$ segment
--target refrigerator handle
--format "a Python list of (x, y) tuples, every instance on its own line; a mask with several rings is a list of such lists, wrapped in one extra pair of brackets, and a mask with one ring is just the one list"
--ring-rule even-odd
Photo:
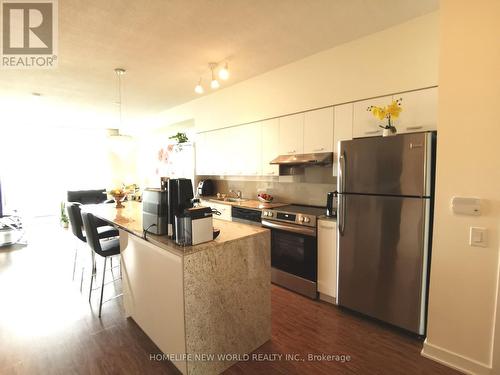
[(338, 187), (340, 194), (339, 193), (338, 210), (338, 224), (340, 236), (344, 234), (345, 218), (345, 194), (344, 196), (345, 188), (345, 177), (346, 155), (344, 150), (339, 159), (339, 187)]

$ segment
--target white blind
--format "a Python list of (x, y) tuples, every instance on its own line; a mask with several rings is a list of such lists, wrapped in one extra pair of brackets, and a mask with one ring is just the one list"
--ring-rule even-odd
[(90, 129), (48, 128), (42, 129), (8, 129), (2, 128), (1, 133), (0, 162), (0, 177), (2, 181), (2, 188), (5, 199), (5, 211), (17, 210), (21, 213), (28, 216), (58, 215), (60, 202), (66, 199), (66, 190), (109, 188), (111, 184), (111, 169), (106, 134), (106, 130)]

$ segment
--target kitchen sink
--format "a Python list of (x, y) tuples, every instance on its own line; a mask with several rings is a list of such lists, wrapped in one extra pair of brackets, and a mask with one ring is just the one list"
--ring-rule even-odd
[(226, 201), (233, 202), (237, 203), (240, 202), (248, 201), (248, 199), (242, 198), (225, 198)]
[(224, 198), (217, 198), (214, 200), (221, 201), (236, 203), (248, 201), (250, 199), (241, 198), (237, 198), (228, 197)]

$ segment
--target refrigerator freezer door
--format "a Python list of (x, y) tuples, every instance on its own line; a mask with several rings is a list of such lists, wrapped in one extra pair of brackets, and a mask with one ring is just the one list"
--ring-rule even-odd
[(386, 137), (375, 137), (355, 139), (341, 142), (340, 151), (340, 175), (342, 175), (342, 182), (339, 192), (371, 194), (415, 196), (421, 197), (430, 195), (430, 179), (431, 147), (432, 133), (412, 133)]
[(427, 240), (426, 225), (429, 199), (360, 195), (344, 195), (342, 203), (345, 207), (344, 226), (343, 234), (339, 230), (338, 264), (338, 304), (413, 332), (423, 334), (425, 329), (424, 315), (426, 296)]

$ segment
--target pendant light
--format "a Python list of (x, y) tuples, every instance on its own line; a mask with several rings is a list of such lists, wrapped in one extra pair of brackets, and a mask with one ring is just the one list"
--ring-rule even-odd
[(211, 71), (211, 80), (210, 87), (215, 90), (216, 88), (217, 90), (220, 86), (220, 84), (218, 81), (215, 77), (214, 72), (215, 67), (216, 69), (217, 64), (215, 63), (211, 63), (209, 64)]
[(129, 154), (132, 146), (131, 141), (131, 137), (127, 135), (122, 135), (120, 132), (120, 128), (122, 128), (122, 122), (123, 110), (122, 105), (123, 97), (123, 93), (122, 76), (125, 76), (126, 70), (122, 68), (115, 68), (114, 70), (116, 74), (118, 83), (117, 92), (118, 96), (116, 104), (118, 105), (119, 111), (119, 123), (118, 128), (108, 128), (108, 138), (110, 150), (114, 153), (120, 156), (124, 156)]
[(117, 76), (118, 82), (118, 96), (119, 116), (119, 122), (120, 128), (122, 125), (122, 76), (126, 74), (126, 70), (122, 68), (115, 68), (114, 70)]
[(227, 80), (228, 79), (230, 75), (228, 67), (228, 63), (226, 62), (224, 67), (220, 69), (218, 75), (219, 73), (219, 78), (223, 80)]

